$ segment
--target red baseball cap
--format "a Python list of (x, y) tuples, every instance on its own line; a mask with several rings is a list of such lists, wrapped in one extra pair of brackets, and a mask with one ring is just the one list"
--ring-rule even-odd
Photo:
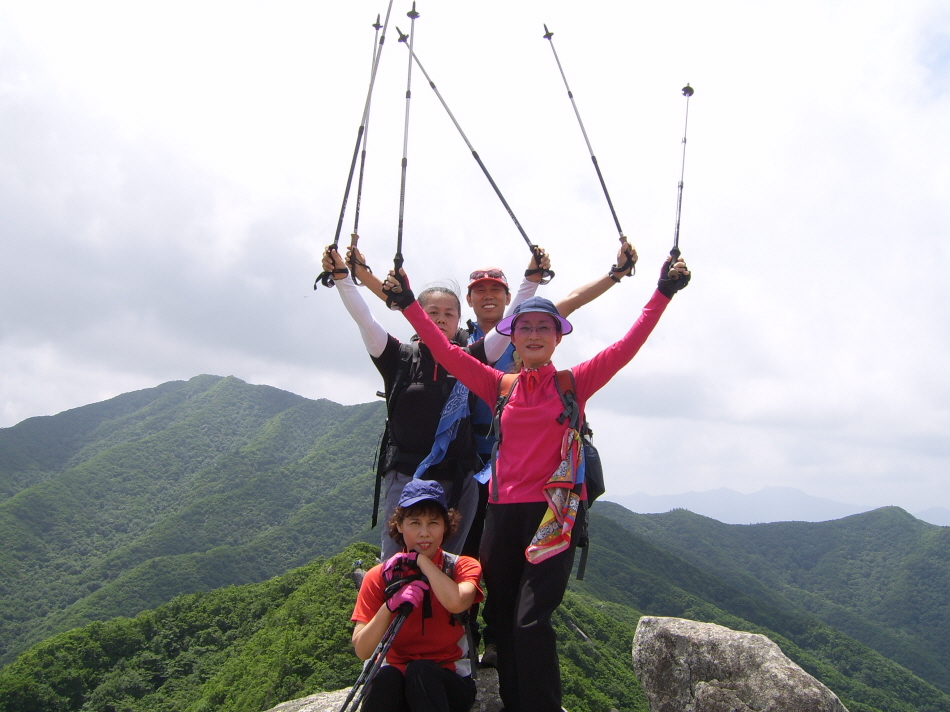
[(499, 268), (489, 267), (490, 268), (479, 269), (472, 272), (469, 277), (470, 281), (468, 285), (469, 292), (475, 284), (483, 282), (494, 282), (504, 287), (507, 293), (509, 289), (507, 280), (503, 271)]

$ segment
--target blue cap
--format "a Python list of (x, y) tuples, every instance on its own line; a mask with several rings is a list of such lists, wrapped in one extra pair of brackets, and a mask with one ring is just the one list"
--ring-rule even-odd
[(404, 508), (410, 507), (415, 504), (425, 500), (435, 500), (444, 510), (448, 511), (444, 490), (438, 482), (432, 480), (412, 479), (405, 486), (400, 496), (398, 506)]
[(541, 297), (531, 297), (516, 307), (512, 315), (501, 320), (495, 327), (498, 332), (505, 335), (510, 335), (515, 320), (522, 314), (532, 312), (545, 313), (550, 315), (558, 321), (561, 327), (561, 333), (564, 335), (571, 333), (573, 327), (567, 320), (560, 315), (556, 307), (551, 301)]

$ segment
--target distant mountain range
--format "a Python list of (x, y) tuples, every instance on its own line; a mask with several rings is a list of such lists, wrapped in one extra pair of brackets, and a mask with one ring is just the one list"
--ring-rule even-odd
[[(345, 581), (355, 559), (373, 559), (379, 533), (368, 528), (373, 479), (372, 463), (385, 411), (383, 403), (345, 406), (218, 376), (198, 376), (0, 429), (0, 666), (0, 712), (95, 709), (152, 710), (251, 710), (347, 683), (358, 666), (350, 651), (347, 615), (355, 591)], [(630, 639), (640, 615), (680, 616), (766, 634), (791, 658), (834, 690), (853, 712), (950, 712), (950, 529), (918, 520), (896, 506), (842, 517), (840, 510), (822, 509), (824, 522), (790, 521), (737, 526), (679, 508), (664, 514), (639, 514), (604, 500), (591, 511), (592, 544), (586, 579), (573, 582), (557, 619), (567, 707), (578, 712), (615, 709), (646, 712), (646, 703), (628, 664)], [(795, 518), (787, 507), (777, 518)]]
[[(705, 491), (694, 491), (668, 495), (650, 495), (643, 493), (628, 495), (604, 495), (604, 499), (617, 503), (632, 511), (640, 513), (660, 513), (683, 509), (729, 524), (750, 524), (789, 521), (819, 522), (833, 520), (867, 511), (869, 508), (812, 496), (798, 489), (789, 487), (768, 487), (750, 494), (743, 494), (727, 488), (721, 488)], [(934, 507), (923, 511), (913, 513), (915, 517), (923, 521), (940, 526), (950, 526), (950, 508)]]

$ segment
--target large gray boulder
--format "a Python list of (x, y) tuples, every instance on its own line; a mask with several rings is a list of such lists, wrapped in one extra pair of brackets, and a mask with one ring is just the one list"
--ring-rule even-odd
[(634, 669), (649, 700), (651, 712), (848, 712), (833, 692), (786, 657), (775, 643), (761, 635), (735, 631), (721, 626), (676, 618), (658, 617), (642, 617), (634, 635), (633, 654)]

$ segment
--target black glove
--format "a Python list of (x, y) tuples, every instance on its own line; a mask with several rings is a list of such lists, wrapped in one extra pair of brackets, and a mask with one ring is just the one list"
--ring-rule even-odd
[(386, 295), (386, 303), (389, 308), (394, 310), (397, 309), (401, 311), (410, 306), (415, 300), (414, 294), (409, 287), (407, 276), (397, 273), (389, 275), (399, 283), (399, 292), (395, 291), (395, 288), (385, 289)]
[(672, 299), (676, 292), (684, 288), (688, 285), (691, 275), (679, 273), (676, 279), (670, 278), (671, 265), (675, 263), (672, 255), (664, 261), (657, 287), (658, 291), (665, 296)]

